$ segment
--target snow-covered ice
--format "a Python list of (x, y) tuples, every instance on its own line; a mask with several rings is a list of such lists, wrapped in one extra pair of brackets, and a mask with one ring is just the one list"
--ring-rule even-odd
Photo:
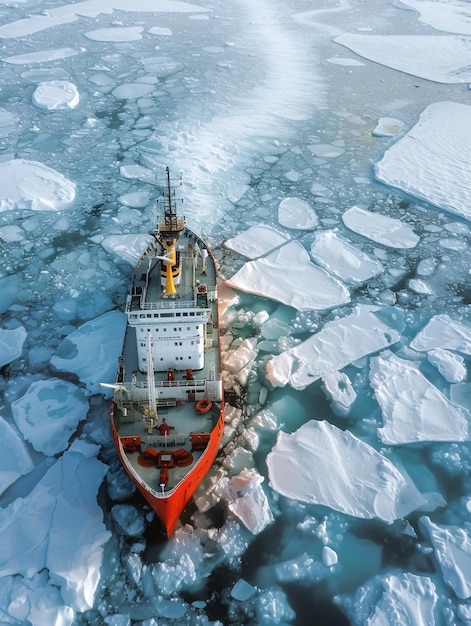
[(58, 379), (51, 378), (47, 380), (33, 382), (22, 397), (12, 403), (12, 411), (17, 427), (25, 439), (30, 442), (36, 450), (52, 456), (65, 450), (68, 446), (70, 436), (74, 433), (79, 422), (85, 418), (89, 407), (89, 403), (82, 390), (70, 382)]
[(342, 217), (345, 226), (351, 230), (373, 241), (392, 248), (414, 248), (417, 244), (420, 238), (408, 226), (397, 219), (384, 215), (370, 212), (358, 206), (354, 206), (347, 210)]
[(0, 211), (14, 211), (20, 209), (29, 209), (37, 211), (58, 211), (69, 208), (74, 201), (76, 185), (65, 178), (62, 174), (39, 162), (22, 159), (14, 159), (0, 163), (0, 176), (2, 180), (2, 185), (0, 191)]
[(50, 110), (62, 110), (73, 109), (78, 106), (80, 100), (80, 96), (76, 86), (72, 83), (66, 81), (56, 80), (40, 83), (33, 94), (33, 101), (38, 107)]
[(415, 443), (422, 441), (471, 441), (471, 412), (452, 402), (421, 373), (417, 364), (398, 357), (387, 350), (370, 359), (370, 382), (374, 390), (375, 397), (381, 407), (383, 423), (383, 427), (378, 429), (378, 435), (383, 442), (391, 444)]
[(99, 383), (110, 383), (114, 382), (117, 366), (118, 358), (121, 352), (123, 342), (126, 319), (125, 314), (118, 311), (111, 311), (91, 321), (87, 322), (71, 333), (61, 342), (56, 353), (51, 359), (51, 363), (58, 371), (73, 373), (77, 375), (90, 393), (105, 393), (99, 388)]
[(312, 420), (290, 435), (280, 431), (274, 448), (267, 458), (270, 483), (275, 490), (287, 498), (323, 505), (353, 516), (367, 519), (376, 517), (387, 522), (391, 522), (406, 515), (424, 504), (423, 498), (414, 486), (402, 475), (391, 461), (347, 431), (343, 431), (325, 421), (320, 422)]
[(291, 241), (270, 254), (262, 258), (248, 262), (231, 278), (226, 281), (232, 287), (247, 292), (259, 295), (276, 300), (300, 310), (322, 310), (348, 303), (350, 299), (349, 293), (344, 285), (310, 262), (309, 255), (303, 246), (297, 241)]
[(315, 212), (308, 202), (302, 199), (293, 197), (287, 197), (282, 200), (278, 208), (278, 220), (281, 225), (287, 228), (303, 230), (313, 230), (318, 224), (318, 218)]
[(467, 355), (471, 355), (471, 327), (462, 321), (454, 319), (447, 314), (440, 314), (432, 317), (421, 331), (419, 331), (410, 344), (413, 349), (419, 351), (426, 351), (441, 348), (459, 352)]
[(430, 105), (423, 111), (417, 124), (401, 139), (393, 146), (387, 150), (382, 160), (375, 164), (375, 175), (381, 182), (397, 187), (415, 197), (429, 202), (437, 207), (466, 219), (471, 219), (471, 192), (468, 184), (471, 173), (471, 132), (468, 122), (471, 112), (471, 106), (455, 102), (438, 102)]
[(384, 267), (379, 262), (346, 241), (335, 232), (330, 230), (316, 233), (310, 251), (313, 258), (317, 263), (334, 274), (343, 281), (352, 283), (363, 282), (382, 272)]
[(403, 323), (400, 313), (374, 307), (357, 305), (352, 314), (325, 324), (321, 330), (302, 343), (268, 360), (266, 370), (267, 378), (273, 386), (282, 386), (289, 384), (296, 389), (301, 390), (318, 380), (369, 354), (376, 352), (399, 341)]
[(23, 347), (27, 334), (26, 330), (22, 325), (14, 329), (0, 329), (0, 368), (7, 364), (20, 357), (22, 353)]
[(290, 238), (271, 227), (264, 225), (255, 225), (246, 231), (239, 233), (233, 237), (225, 241), (225, 246), (250, 259), (255, 259), (286, 243)]
[(2, 443), (2, 454), (0, 458), (0, 495), (20, 477), (30, 472), (34, 467), (34, 465), (23, 440), (14, 428), (0, 416), (0, 440)]

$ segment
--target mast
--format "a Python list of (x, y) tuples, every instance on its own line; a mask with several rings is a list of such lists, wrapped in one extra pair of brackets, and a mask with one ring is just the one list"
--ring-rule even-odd
[(167, 258), (163, 263), (161, 272), (162, 284), (164, 291), (165, 297), (175, 297), (177, 289), (176, 288), (180, 281), (180, 259), (176, 249), (176, 244), (179, 237), (185, 226), (185, 221), (184, 217), (178, 217), (176, 209), (176, 203), (175, 190), (171, 188), (170, 171), (168, 167), (166, 168), (167, 180), (166, 184), (167, 188), (164, 192), (164, 213), (163, 220), (159, 223), (158, 228), (160, 236), (160, 241)]
[(147, 335), (147, 352), (146, 356), (147, 368), (147, 378), (148, 400), (148, 409), (146, 409), (144, 416), (145, 425), (148, 433), (152, 433), (153, 428), (157, 425), (158, 420), (155, 382), (153, 358), (152, 354), (151, 335), (149, 332)]

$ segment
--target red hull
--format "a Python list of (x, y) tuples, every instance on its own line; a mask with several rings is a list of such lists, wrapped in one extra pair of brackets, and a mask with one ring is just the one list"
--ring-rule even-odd
[(223, 402), (218, 422), (210, 434), (209, 442), (200, 460), (195, 466), (177, 486), (164, 497), (156, 497), (148, 486), (137, 478), (135, 474), (129, 469), (126, 457), (120, 444), (120, 439), (114, 423), (114, 405), (111, 406), (110, 417), (113, 440), (121, 463), (131, 479), (161, 521), (166, 531), (167, 537), (170, 538), (185, 507), (202, 481), (209, 471), (220, 448), (224, 427), (224, 404)]

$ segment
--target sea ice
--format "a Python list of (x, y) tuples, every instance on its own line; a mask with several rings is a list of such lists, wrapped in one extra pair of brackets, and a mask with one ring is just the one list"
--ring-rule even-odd
[(366, 305), (357, 305), (354, 312), (350, 315), (327, 323), (320, 331), (302, 343), (268, 360), (266, 367), (266, 377), (274, 387), (289, 384), (296, 389), (301, 390), (317, 380), (343, 368), (350, 363), (362, 357), (380, 350), (400, 340), (403, 323), (401, 315), (397, 310), (383, 309)]
[(67, 81), (59, 80), (41, 82), (35, 90), (33, 94), (33, 103), (41, 108), (49, 110), (68, 110), (76, 108), (79, 104), (80, 98), (77, 88), (74, 84)]
[(380, 118), (377, 125), (373, 131), (372, 130), (373, 135), (381, 137), (387, 137), (394, 136), (402, 130), (404, 124), (400, 119), (385, 117), (387, 118)]
[(265, 493), (262, 486), (263, 478), (255, 468), (250, 469), (243, 469), (240, 474), (229, 479), (221, 479), (216, 486), (216, 493), (225, 500), (229, 509), (245, 526), (253, 535), (257, 535), (269, 525), (274, 519)]
[(442, 526), (434, 523), (427, 517), (422, 517), (419, 521), (421, 529), (429, 537), (434, 549), (434, 554), (437, 560), (445, 582), (451, 587), (458, 598), (467, 599), (471, 597), (471, 526), (468, 521), (463, 523), (463, 527), (453, 526)]
[(378, 518), (386, 522), (391, 522), (408, 514), (424, 504), (424, 499), (410, 481), (385, 457), (347, 431), (343, 431), (325, 421), (320, 422), (312, 420), (302, 426), (293, 434), (279, 432), (276, 444), (267, 457), (267, 463), (270, 483), (273, 489), (287, 498), (323, 505), (346, 514), (365, 519)]
[(460, 352), (466, 355), (471, 355), (471, 329), (468, 325), (457, 320), (452, 319), (448, 314), (440, 314), (432, 317), (422, 330), (420, 331), (410, 343), (410, 347), (418, 351), (427, 351), (439, 348)]
[(340, 282), (330, 276), (323, 270), (310, 262), (308, 253), (298, 241), (292, 241), (279, 248), (267, 256), (256, 260), (247, 262), (234, 276), (226, 281), (231, 286), (242, 291), (252, 293), (276, 300), (299, 310), (323, 310), (332, 308), (349, 302), (350, 298), (348, 291)]
[(283, 226), (290, 229), (307, 230), (313, 230), (318, 224), (318, 217), (308, 202), (299, 198), (292, 197), (288, 197), (281, 200), (278, 210), (278, 222)]
[(120, 259), (128, 262), (134, 267), (135, 267), (142, 253), (153, 239), (152, 235), (136, 234), (129, 234), (127, 235), (111, 235), (104, 238), (101, 242), (102, 247), (109, 253), (115, 255)]
[(440, 102), (428, 106), (422, 113), (418, 122), (408, 133), (387, 151), (381, 161), (375, 164), (375, 174), (378, 180), (388, 185), (399, 188), (415, 197), (428, 202), (444, 210), (469, 220), (471, 219), (471, 191), (469, 185), (469, 180), (471, 173), (471, 129), (468, 121), (471, 115), (471, 106), (455, 102)]
[[(11, 330), (0, 329), (0, 368), (10, 363), (21, 356), (25, 339), (26, 341), (27, 331), (23, 326), (20, 326)], [(0, 280), (0, 285), (2, 284)]]
[(36, 450), (50, 456), (60, 453), (67, 448), (70, 436), (75, 430), (78, 423), (86, 417), (89, 405), (82, 390), (70, 382), (55, 378), (33, 382), (23, 396), (12, 403), (11, 407), (14, 419), (24, 438), (31, 443)]
[(422, 441), (471, 441), (471, 413), (462, 407), (451, 402), (422, 374), (415, 363), (399, 358), (389, 351), (384, 351), (380, 355), (370, 359), (370, 383), (374, 390), (374, 395), (382, 410), (383, 427), (378, 429), (378, 436), (384, 443), (393, 444), (415, 443)]
[(323, 389), (331, 400), (332, 409), (336, 414), (344, 416), (347, 415), (357, 396), (357, 395), (350, 380), (346, 374), (335, 370), (322, 378)]
[(12, 211), (24, 209), (39, 211), (59, 211), (68, 208), (74, 203), (76, 185), (51, 168), (38, 162), (21, 159), (14, 159), (0, 163), (0, 176), (2, 183), (0, 190), (0, 211)]
[(99, 386), (100, 382), (108, 384), (114, 382), (117, 366), (118, 358), (121, 352), (126, 321), (126, 315), (119, 311), (111, 311), (95, 319), (85, 323), (66, 337), (59, 346), (55, 354), (51, 359), (51, 365), (59, 371), (75, 373), (90, 393), (110, 395), (112, 390), (107, 392)]
[(420, 21), (431, 26), (435, 29), (446, 32), (471, 35), (471, 21), (469, 13), (469, 5), (467, 0), (455, 0), (452, 2), (436, 2), (432, 0), (401, 0), (401, 3), (412, 8), (420, 13)]
[(344, 213), (342, 218), (346, 227), (355, 232), (363, 236), (383, 245), (394, 248), (412, 248), (416, 246), (419, 241), (419, 237), (413, 232), (411, 228), (404, 224), (401, 220), (377, 213), (373, 213), (357, 206), (353, 206)]
[(337, 597), (336, 601), (343, 607), (351, 618), (354, 626), (395, 626), (400, 624), (404, 626), (435, 626), (435, 610), (438, 599), (438, 594), (435, 586), (429, 577), (416, 575), (411, 573), (394, 573), (386, 576), (379, 576), (372, 579), (360, 587), (352, 597)]
[(463, 357), (445, 349), (441, 348), (437, 348), (429, 351), (427, 355), (427, 360), (436, 367), (445, 380), (450, 383), (458, 383), (464, 380), (467, 375), (467, 369), (465, 365)]
[(77, 611), (85, 611), (93, 607), (94, 596), (99, 583), (104, 544), (110, 536), (103, 523), (103, 513), (96, 500), (96, 494), (107, 468), (96, 459), (97, 447), (77, 440), (52, 466), (28, 496), (17, 499), (0, 512), (0, 540), (2, 547), (0, 555), (0, 577), (16, 574), (30, 578), (45, 568), (49, 570), (50, 583), (60, 586), (63, 602)]
[(254, 225), (247, 230), (237, 234), (236, 236), (226, 241), (224, 245), (228, 248), (250, 259), (255, 259), (280, 246), (287, 242), (290, 238), (271, 227), (263, 225)]
[(0, 495), (20, 477), (30, 472), (34, 467), (32, 460), (23, 441), (13, 427), (0, 416), (0, 440), (2, 443), (2, 453), (0, 457)]
[(464, 37), (449, 35), (436, 35), (432, 37), (427, 35), (368, 35), (345, 33), (335, 39), (335, 42), (344, 46), (365, 58), (403, 72), (429, 80), (448, 84), (459, 83), (466, 83), (471, 81), (471, 71), (469, 67), (470, 52), (468, 43)]
[(379, 262), (349, 243), (339, 236), (333, 230), (316, 232), (310, 251), (314, 261), (332, 273), (345, 282), (354, 283), (363, 282), (379, 274), (383, 271), (383, 267)]

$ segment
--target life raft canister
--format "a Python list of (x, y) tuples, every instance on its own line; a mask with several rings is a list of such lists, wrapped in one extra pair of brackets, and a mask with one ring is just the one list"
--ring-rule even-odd
[(196, 409), (197, 413), (202, 414), (206, 414), (210, 410), (212, 406), (212, 402), (208, 399), (207, 398), (203, 398), (196, 403)]

